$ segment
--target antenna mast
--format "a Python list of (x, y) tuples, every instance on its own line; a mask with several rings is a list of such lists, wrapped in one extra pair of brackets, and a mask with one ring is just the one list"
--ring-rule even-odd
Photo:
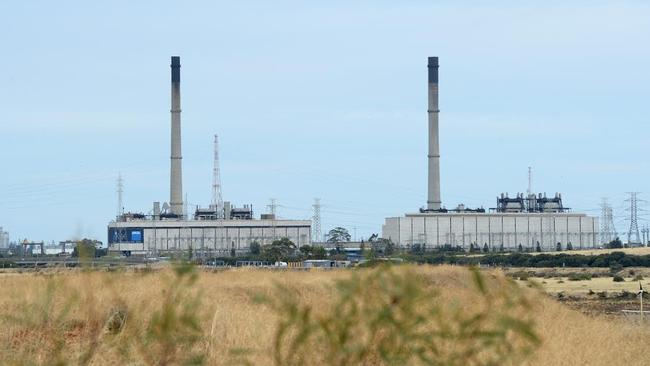
[(117, 187), (118, 198), (117, 213), (117, 217), (121, 216), (124, 212), (123, 205), (123, 188), (124, 190), (123, 183), (123, 179), (120, 172), (119, 174), (118, 172)]
[(212, 195), (212, 207), (217, 213), (217, 218), (223, 218), (223, 202), (221, 186), (220, 169), (219, 161), (218, 144), (218, 135), (214, 134), (214, 159), (213, 172)]
[(528, 169), (528, 187), (527, 194), (529, 198), (532, 193), (532, 167), (529, 166)]

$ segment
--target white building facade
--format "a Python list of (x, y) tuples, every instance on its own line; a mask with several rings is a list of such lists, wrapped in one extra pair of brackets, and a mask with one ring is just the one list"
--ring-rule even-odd
[(126, 251), (134, 253), (143, 253), (192, 250), (205, 252), (217, 255), (230, 255), (233, 250), (239, 255), (249, 251), (251, 243), (255, 241), (262, 245), (269, 244), (277, 239), (288, 237), (298, 247), (311, 244), (311, 220), (151, 220), (143, 219), (117, 222), (111, 222), (108, 226), (108, 244), (111, 251)]
[(471, 243), (482, 247), (486, 244), (491, 248), (502, 248), (508, 250), (518, 250), (520, 243), (523, 248), (535, 249), (538, 241), (543, 251), (555, 250), (558, 242), (565, 248), (570, 242), (573, 249), (598, 247), (599, 227), (598, 218), (579, 213), (464, 213), (421, 213), (407, 214), (403, 217), (386, 218), (385, 223), (382, 227), (382, 237), (388, 239), (403, 247), (420, 245), (430, 249), (446, 245), (459, 246), (468, 250)]

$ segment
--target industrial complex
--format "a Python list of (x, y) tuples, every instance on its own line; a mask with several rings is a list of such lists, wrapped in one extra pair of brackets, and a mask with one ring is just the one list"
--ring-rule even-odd
[[(169, 203), (154, 202), (150, 214), (118, 212), (116, 219), (108, 224), (108, 243), (110, 251), (117, 251), (127, 254), (139, 254), (183, 250), (190, 250), (211, 255), (229, 255), (248, 252), (251, 244), (256, 241), (261, 245), (269, 244), (279, 238), (288, 238), (298, 246), (311, 244), (311, 220), (281, 220), (276, 218), (274, 214), (262, 214), (259, 219), (255, 218), (252, 205), (236, 207), (229, 202), (222, 201), (220, 187), (220, 179), (217, 159), (215, 159), (213, 190), (213, 201), (208, 208), (197, 208), (192, 216), (185, 213), (182, 186), (181, 115), (180, 86), (180, 57), (174, 56), (171, 59), (171, 149), (170, 194)], [(215, 156), (217, 153), (218, 143), (215, 135)]]
[(557, 193), (551, 198), (542, 193), (534, 194), (529, 187), (527, 194), (518, 193), (514, 199), (503, 193), (497, 198), (496, 207), (487, 210), (483, 208), (470, 209), (461, 204), (452, 209), (447, 209), (442, 205), (440, 183), (439, 119), (438, 92), (438, 57), (428, 57), (428, 197), (426, 206), (415, 213), (408, 213), (404, 216), (386, 218), (382, 230), (382, 237), (391, 240), (400, 246), (407, 247), (418, 245), (424, 248), (434, 248), (448, 245), (468, 249), (473, 245), (482, 247), (486, 245), (491, 249), (511, 250), (526, 249), (556, 250), (558, 242), (563, 249), (569, 245), (574, 248), (590, 248), (599, 244), (599, 227), (598, 218), (581, 213), (573, 213), (567, 208), (563, 206), (561, 194)]
[[(562, 196), (558, 193), (549, 197), (542, 193), (531, 193), (530, 183), (527, 194), (517, 193), (513, 198), (502, 192), (493, 208), (468, 208), (461, 204), (449, 209), (442, 205), (440, 182), (439, 112), (438, 103), (438, 57), (429, 57), (428, 63), (428, 197), (426, 206), (415, 212), (399, 217), (386, 217), (381, 236), (405, 248), (417, 245), (425, 249), (446, 246), (466, 248), (481, 247), (503, 250), (554, 250), (558, 247), (591, 248), (599, 243), (599, 225), (598, 218), (571, 211), (563, 205)], [(218, 155), (218, 140), (215, 134), (215, 159), (212, 203), (206, 208), (197, 208), (193, 214), (188, 214), (183, 201), (182, 174), (180, 75), (180, 58), (175, 56), (171, 58), (171, 136), (170, 197), (168, 203), (154, 202), (148, 214), (118, 212), (116, 219), (108, 224), (108, 250), (132, 254), (190, 250), (209, 255), (233, 255), (248, 252), (252, 242), (266, 245), (279, 238), (288, 238), (299, 247), (311, 243), (311, 220), (279, 220), (272, 214), (262, 214), (258, 219), (254, 216), (252, 204), (238, 207), (222, 199)]]

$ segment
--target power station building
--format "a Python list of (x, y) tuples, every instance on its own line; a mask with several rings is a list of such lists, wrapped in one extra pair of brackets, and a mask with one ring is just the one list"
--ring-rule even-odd
[(497, 207), (486, 211), (482, 208), (476, 209), (469, 209), (461, 205), (454, 209), (445, 209), (441, 202), (440, 175), (438, 85), (438, 57), (428, 57), (428, 182), (428, 196), (426, 208), (421, 209), (416, 213), (409, 213), (402, 217), (394, 217), (386, 218), (382, 230), (382, 237), (404, 247), (419, 245), (425, 248), (433, 248), (447, 245), (458, 246), (469, 249), (470, 245), (508, 250), (516, 250), (520, 247), (527, 249), (536, 249), (538, 243), (542, 250), (554, 250), (559, 242), (564, 249), (570, 243), (573, 248), (591, 248), (597, 245), (599, 238), (599, 218), (580, 213), (573, 213), (562, 205), (562, 196), (557, 192), (554, 197), (547, 197), (543, 194), (536, 195), (529, 192), (525, 197), (522, 193), (511, 199), (505, 193), (497, 198)]
[(598, 239), (598, 222), (597, 218), (578, 213), (491, 213), (459, 212), (435, 213), (426, 212), (407, 214), (403, 217), (387, 218), (382, 229), (382, 236), (405, 247), (416, 245), (432, 248), (448, 245), (469, 249), (471, 244), (477, 245), (481, 248), (486, 244), (491, 248), (502, 248), (506, 250), (517, 250), (520, 244), (525, 249), (534, 250), (539, 242), (541, 250), (555, 250), (558, 242), (564, 249), (569, 242), (574, 249), (592, 248)]
[(225, 255), (248, 252), (252, 242), (257, 242), (262, 246), (280, 238), (288, 238), (298, 246), (311, 244), (311, 220), (290, 220), (278, 219), (272, 214), (261, 215), (261, 219), (254, 219), (252, 205), (236, 208), (228, 202), (213, 202), (207, 210), (197, 208), (192, 218), (185, 216), (182, 189), (181, 118), (180, 85), (180, 58), (174, 55), (171, 59), (171, 153), (170, 176), (170, 201), (161, 206), (159, 202), (154, 202), (151, 214), (119, 213), (116, 219), (108, 224), (108, 250), (134, 254), (193, 250), (204, 254)]
[(233, 251), (238, 254), (248, 252), (251, 243), (255, 241), (262, 245), (270, 244), (274, 240), (287, 237), (298, 246), (311, 244), (311, 220), (277, 220), (273, 219), (227, 220), (223, 219), (209, 220), (152, 219), (148, 218), (127, 218), (109, 224), (108, 236), (109, 250), (133, 253), (150, 253), (170, 251), (188, 251), (191, 247), (193, 251), (217, 255), (230, 255)]

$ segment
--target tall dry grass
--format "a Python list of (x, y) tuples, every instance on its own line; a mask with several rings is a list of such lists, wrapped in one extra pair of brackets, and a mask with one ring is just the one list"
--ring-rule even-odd
[[(345, 324), (344, 320), (352, 316), (356, 321), (348, 325), (351, 344), (368, 356), (342, 360), (351, 363), (418, 363), (418, 359), (402, 354), (396, 359), (382, 359), (378, 345), (408, 347), (411, 341), (433, 340), (442, 347), (442, 354), (431, 354), (442, 360), (455, 359), (455, 364), (464, 364), (456, 350), (466, 350), (464, 343), (446, 343), (444, 338), (427, 338), (436, 325), (455, 324), (451, 337), (473, 347), (476, 343), (458, 333), (459, 322), (471, 320), (469, 315), (484, 314), (476, 329), (467, 328), (464, 335), (481, 334), (468, 331), (505, 330), (508, 334), (487, 344), (488, 353), (473, 353), (477, 365), (502, 351), (492, 345), (504, 346), (503, 340), (516, 343), (512, 351), (516, 358), (505, 358), (502, 364), (549, 365), (648, 365), (650, 361), (646, 346), (650, 330), (619, 320), (591, 318), (563, 306), (533, 288), (519, 293), (500, 272), (483, 273), (484, 285), (491, 301), (480, 292), (472, 272), (460, 267), (404, 267), (395, 268), (393, 277), (369, 270), (341, 271), (283, 272), (241, 269), (217, 272), (197, 272), (186, 268), (149, 272), (118, 271), (114, 272), (80, 271), (48, 272), (18, 275), (0, 275), (0, 358), (3, 364), (24, 365), (110, 364), (161, 365), (192, 364), (275, 364), (278, 353), (276, 339), (284, 346), (280, 362), (326, 360), (332, 351), (322, 341), (329, 339), (318, 324)], [(439, 318), (426, 327), (395, 315), (395, 322), (381, 323), (377, 329), (361, 315), (377, 310), (386, 311), (391, 299), (412, 297), (402, 309), (411, 311), (402, 315), (421, 316), (423, 311), (437, 312)], [(540, 342), (537, 347), (523, 332), (526, 325), (504, 328), (498, 323), (509, 316), (532, 323), (532, 330)], [(303, 313), (308, 309), (309, 335), (295, 337), (304, 327), (285, 310), (291, 306)], [(362, 294), (362, 301), (355, 297), (356, 312), (350, 312), (352, 302), (345, 302), (340, 284)], [(385, 339), (368, 331), (394, 329), (405, 335), (402, 340)], [(279, 337), (279, 324), (294, 323)], [(529, 354), (525, 352), (526, 346), (535, 350)], [(306, 358), (292, 360), (293, 354)], [(289, 344), (294, 353), (286, 353)], [(267, 300), (260, 304), (255, 298)]]

